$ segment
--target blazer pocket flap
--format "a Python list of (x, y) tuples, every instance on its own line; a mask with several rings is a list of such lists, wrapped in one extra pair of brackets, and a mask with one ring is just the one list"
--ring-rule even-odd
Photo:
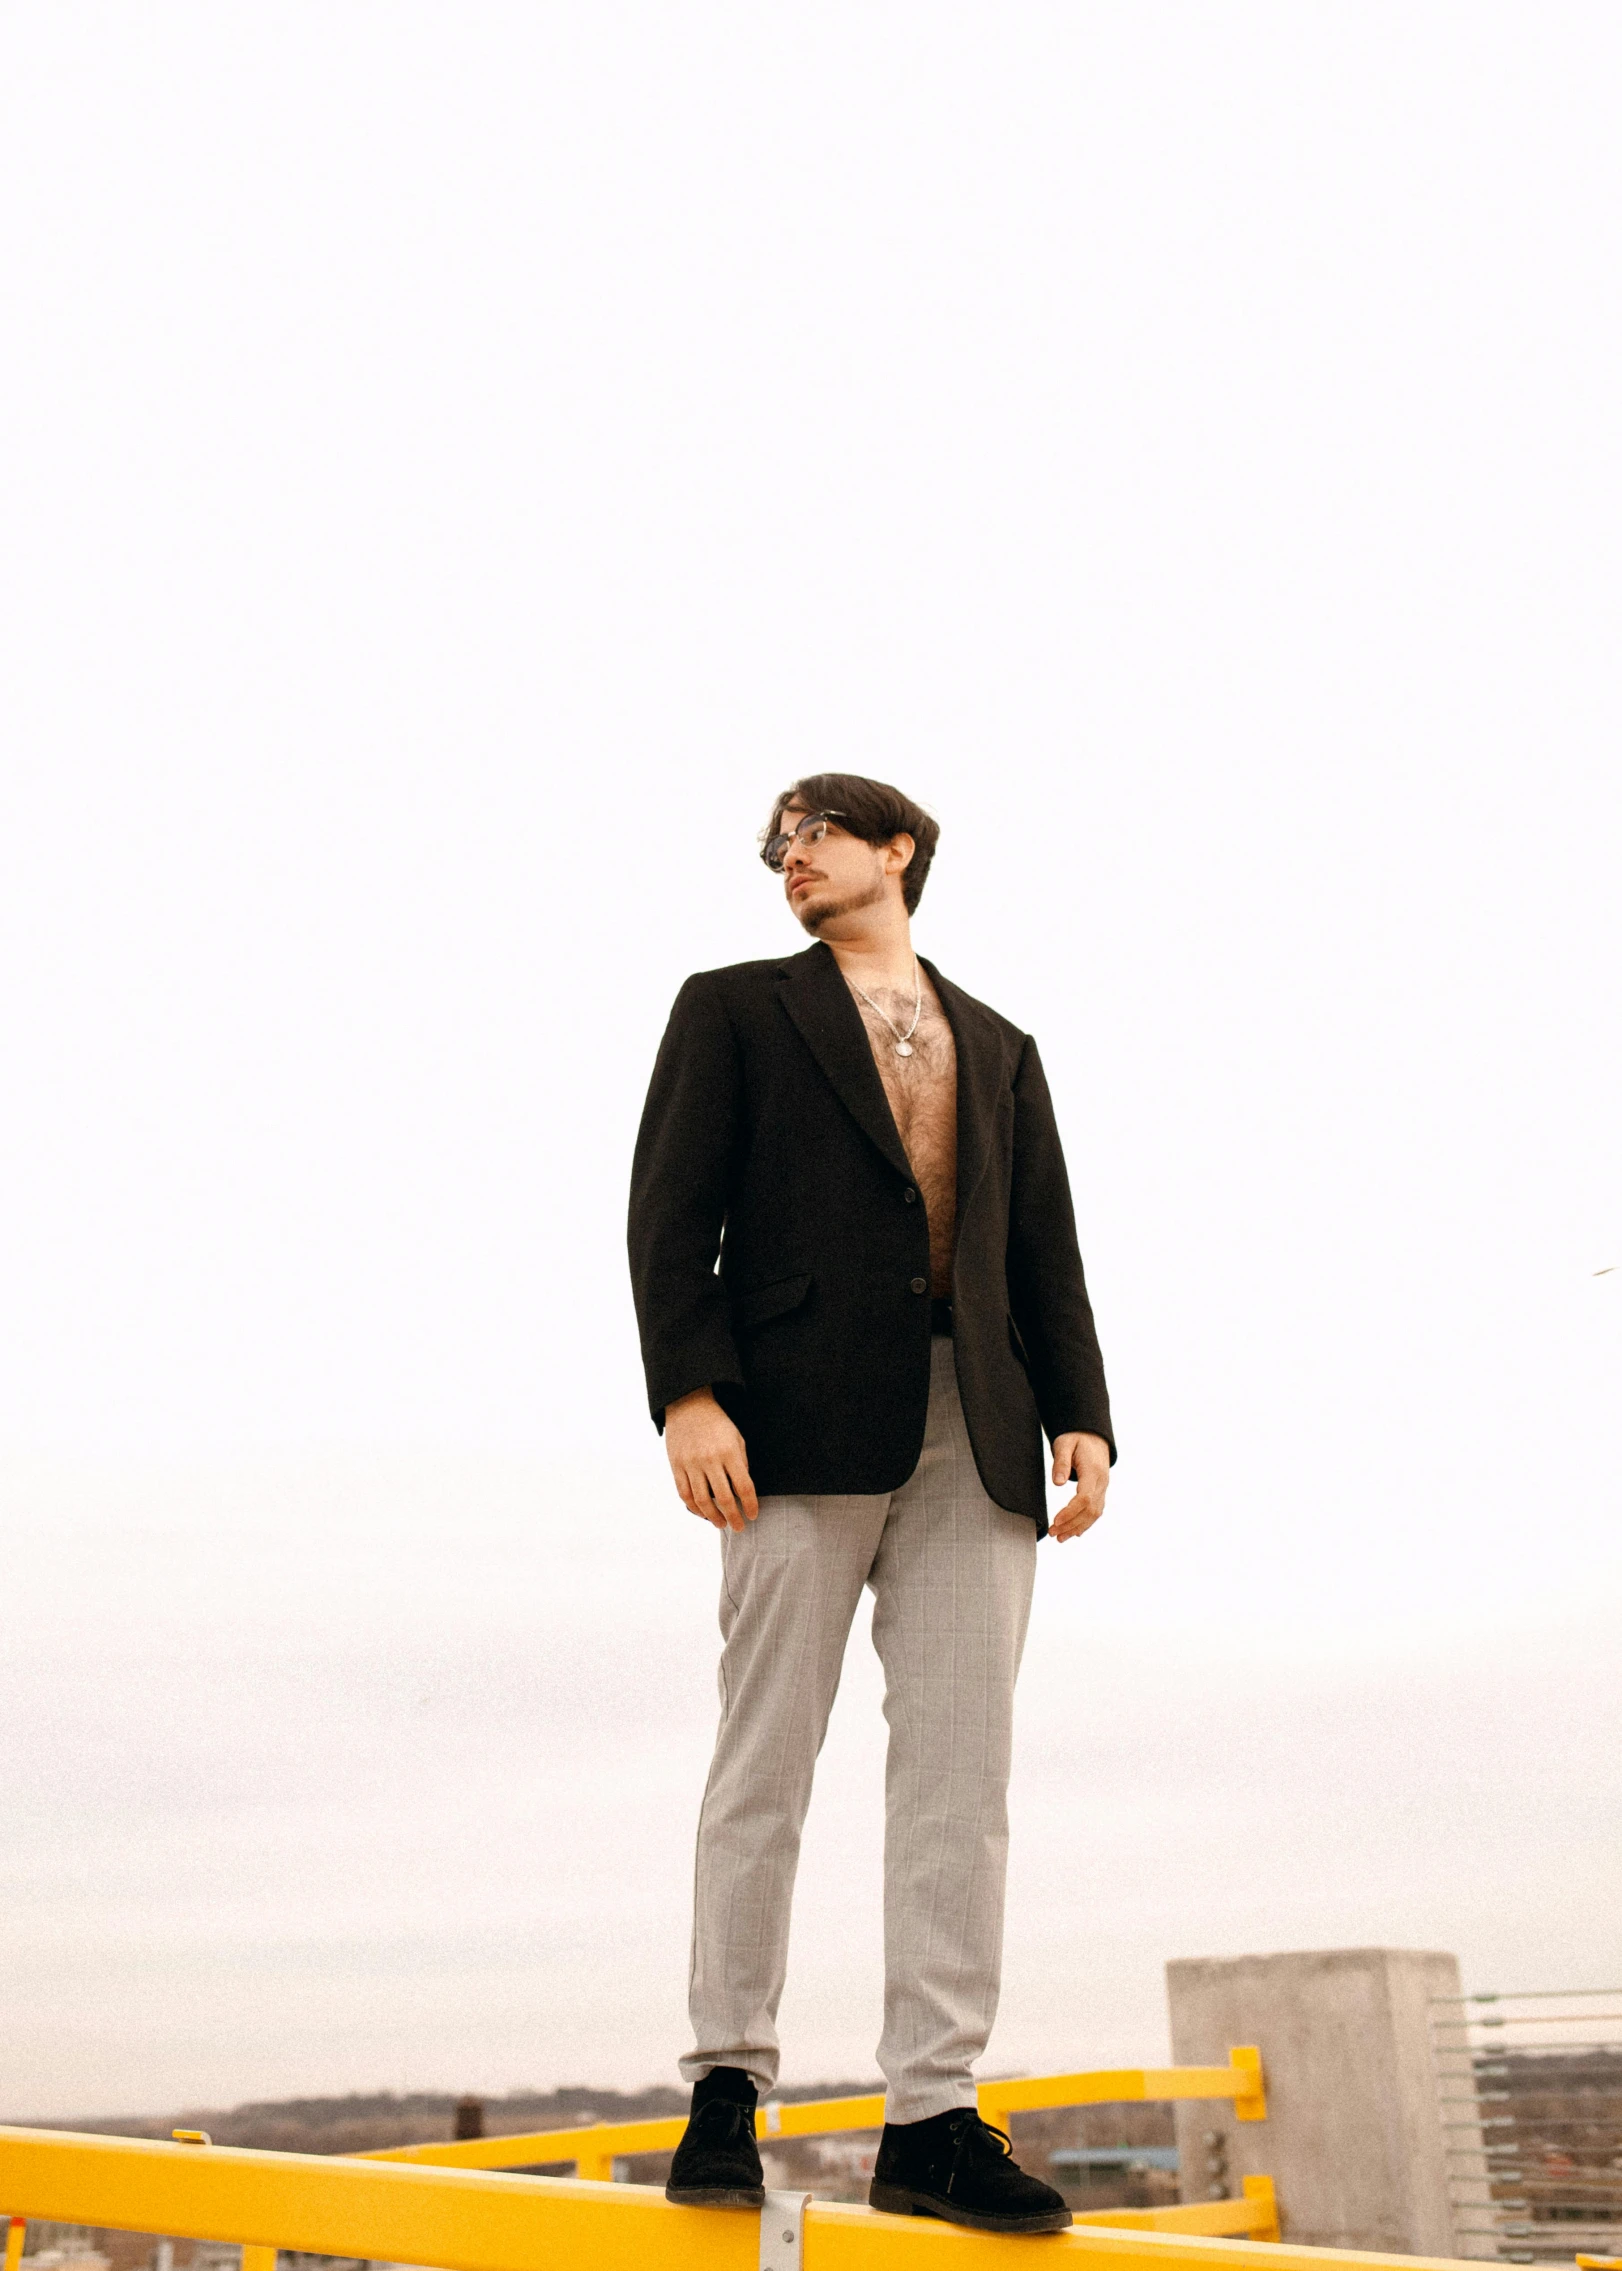
[(805, 1299), (812, 1282), (810, 1274), (800, 1274), (772, 1282), (734, 1295), (732, 1301), (733, 1316), (737, 1324), (745, 1328), (755, 1326), (792, 1309)]

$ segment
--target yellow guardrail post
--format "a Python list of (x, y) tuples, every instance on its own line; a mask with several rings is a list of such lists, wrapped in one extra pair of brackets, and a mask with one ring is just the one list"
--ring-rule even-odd
[(1267, 2118), (1264, 2075), (1260, 2050), (1255, 2046), (1230, 2047), (1229, 2062), (1238, 2083), (1242, 2079), (1243, 2085), (1234, 2088), (1234, 2106), (1236, 2119), (1240, 2121), (1259, 2121)]
[(4, 2271), (17, 2271), (21, 2261), (26, 2230), (26, 2218), (14, 2216), (9, 2219), (4, 2251)]
[(1250, 2227), (1250, 2236), (1258, 2240), (1277, 2243), (1282, 2238), (1275, 2184), (1272, 2177), (1265, 2175), (1248, 2175), (1243, 2178), (1244, 2197), (1256, 2208), (1256, 2219)]

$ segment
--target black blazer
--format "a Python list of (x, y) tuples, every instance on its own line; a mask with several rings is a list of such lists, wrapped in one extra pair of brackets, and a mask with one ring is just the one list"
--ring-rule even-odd
[[(629, 1221), (631, 1270), (652, 1416), (690, 1391), (709, 1385), (743, 1432), (759, 1494), (885, 1493), (912, 1475), (924, 1441), (930, 1370), (931, 1313), (927, 1222), (858, 1010), (829, 949), (821, 943), (782, 962), (750, 962), (693, 976), (679, 992), (656, 1062), (635, 1151)], [(976, 1465), (991, 1499), (1047, 1528), (1041, 1432), (1092, 1431), (1113, 1443), (1108, 1400), (1053, 1109), (1034, 1041), (926, 964), (956, 1038), (958, 1177), (953, 1303), (957, 1377)]]

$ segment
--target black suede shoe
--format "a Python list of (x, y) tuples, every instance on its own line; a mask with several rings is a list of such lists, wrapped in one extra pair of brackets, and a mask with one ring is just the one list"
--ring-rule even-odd
[(1008, 2136), (985, 2123), (973, 2108), (961, 2108), (912, 2124), (885, 2124), (870, 2189), (870, 2206), (893, 2213), (928, 2214), (980, 2230), (1001, 2233), (1043, 2233), (1069, 2228), (1074, 2220), (1058, 2191), (1017, 2168)]
[(749, 2076), (740, 2069), (716, 2068), (695, 2085), (688, 2124), (674, 2155), (665, 2191), (668, 2200), (683, 2205), (762, 2207), (765, 2197), (762, 2166), (755, 2139), (756, 2088)]

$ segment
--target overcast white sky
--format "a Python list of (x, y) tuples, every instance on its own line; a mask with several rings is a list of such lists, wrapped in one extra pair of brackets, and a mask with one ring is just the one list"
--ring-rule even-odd
[[(1160, 2057), (1164, 1958), (1380, 1941), (1456, 1949), (1474, 1986), (1592, 1984), (1617, 1972), (1622, 1267), (1619, 1033), (1622, 21), (1606, 6), (1279, 5), (86, 7), (69, 2), (0, 16), (1, 847), (0, 1436), (5, 1445), (0, 1750), (8, 2116), (132, 2111), (300, 2091), (671, 2080), (682, 2034), (691, 1830), (713, 1721), (715, 1546), (674, 1501), (644, 1409), (622, 1253), (623, 1187), (642, 1089), (670, 997), (687, 971), (800, 943), (753, 846), (774, 789), (822, 764), (898, 778), (944, 822), (919, 945), (1041, 1040), (1064, 1126), (1123, 1447), (1105, 1528), (1043, 1558), (1025, 1681), (1004, 2015), (986, 2069)], [(870, 2073), (878, 2020), (878, 1681), (857, 1641), (813, 1810), (784, 2028), (790, 2077)]]

